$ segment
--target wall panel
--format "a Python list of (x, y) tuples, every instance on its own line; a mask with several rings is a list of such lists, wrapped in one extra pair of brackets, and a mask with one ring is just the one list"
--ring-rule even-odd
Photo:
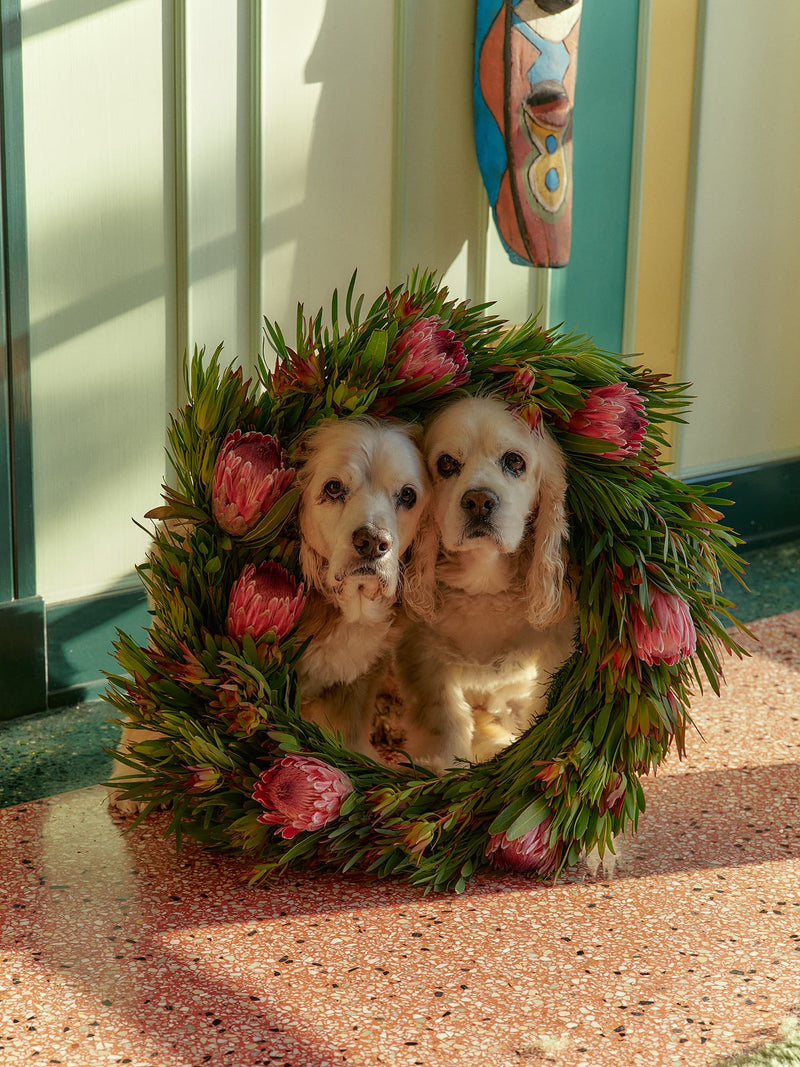
[(189, 347), (203, 344), (211, 351), (222, 341), (228, 354), (249, 367), (258, 350), (259, 328), (253, 324), (250, 294), (250, 188), (252, 157), (260, 145), (251, 141), (250, 110), (260, 87), (251, 83), (251, 48), (258, 48), (251, 38), (251, 4), (244, 0), (191, 0), (184, 8), (185, 83), (177, 101), (185, 110), (186, 151), (185, 187), (188, 297), (186, 330)]
[(684, 360), (682, 375), (694, 383), (695, 402), (690, 423), (681, 436), (680, 470), (690, 476), (800, 455), (800, 423), (796, 411), (800, 385), (800, 304), (795, 297), (800, 283), (800, 129), (795, 117), (800, 83), (796, 58), (800, 45), (800, 7), (792, 0), (776, 0), (759, 8), (756, 20), (751, 3), (709, 0), (704, 5), (702, 80), (698, 97), (692, 238), (686, 280)]
[(394, 12), (392, 3), (355, 0), (344, 5), (314, 0), (303, 5), (301, 18), (296, 7), (277, 0), (267, 0), (262, 7), (263, 104), (262, 141), (263, 148), (262, 305), (265, 313), (293, 334), (298, 300), (303, 300), (308, 312), (328, 304), (331, 288), (346, 289), (353, 270), (359, 268), (359, 287), (368, 294), (388, 282), (390, 257), (393, 130)]
[(133, 565), (143, 556), (145, 536), (131, 521), (153, 505), (163, 473), (164, 426), (167, 407), (165, 364), (173, 360), (165, 310), (170, 284), (166, 268), (165, 189), (163, 170), (161, 4), (158, 0), (130, 0), (70, 17), (66, 5), (26, 3), (22, 14), (34, 467), (37, 591), (51, 601), (97, 592), (131, 580)]

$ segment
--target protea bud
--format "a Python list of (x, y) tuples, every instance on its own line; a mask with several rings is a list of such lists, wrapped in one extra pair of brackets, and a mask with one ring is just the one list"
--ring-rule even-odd
[(614, 816), (619, 816), (623, 810), (626, 792), (626, 779), (620, 774), (615, 774), (608, 781), (598, 802), (598, 807), (601, 814), (609, 812)]
[(302, 832), (314, 831), (322, 828), (338, 818), (343, 802), (353, 791), (352, 782), (343, 772), (316, 758), (297, 754), (286, 756), (262, 773), (254, 789), (253, 798), (265, 808), (264, 812), (257, 817), (260, 823), (278, 826), (277, 834), (289, 840)]
[(294, 626), (304, 604), (303, 586), (279, 564), (274, 561), (268, 561), (259, 565), (247, 564), (231, 588), (226, 623), (226, 630), (229, 636), (240, 640), (248, 634), (257, 642), (272, 631), (278, 641), (287, 635)]
[[(522, 366), (517, 369), (507, 380), (500, 390), (500, 396), (506, 401), (508, 409), (523, 419), (528, 425), (532, 432), (536, 431), (541, 423), (541, 409), (533, 395), (533, 391), (536, 384), (536, 374), (530, 367)], [(502, 365), (498, 365), (489, 369), (498, 372), (507, 373), (509, 368)]]
[(688, 604), (679, 596), (651, 587), (650, 599), (651, 621), (648, 621), (641, 606), (635, 601), (632, 606), (633, 618), (634, 651), (637, 657), (649, 665), (661, 663), (672, 665), (695, 652), (697, 635)]
[(216, 787), (220, 780), (221, 776), (219, 771), (215, 768), (210, 766), (205, 765), (203, 766), (194, 766), (186, 768), (187, 776), (185, 783), (186, 792), (197, 793), (201, 793), (210, 791)]
[(608, 442), (613, 448), (599, 454), (601, 458), (620, 459), (636, 456), (642, 447), (648, 423), (646, 416), (644, 399), (637, 391), (624, 383), (620, 382), (589, 390), (584, 406), (570, 417), (567, 428), (571, 433)]
[(503, 832), (491, 836), (486, 849), (486, 855), (495, 866), (518, 872), (532, 871), (540, 875), (550, 874), (557, 868), (559, 861), (559, 846), (551, 846), (549, 830), (552, 818), (548, 816), (540, 824), (522, 836), (510, 841)]
[(446, 327), (437, 316), (418, 319), (400, 332), (396, 340), (394, 348), (398, 378), (403, 379), (397, 390), (400, 394), (414, 393), (424, 388), (427, 396), (436, 396), (462, 385), (469, 379), (466, 354), (462, 342), (456, 339), (455, 333)]
[(252, 734), (258, 726), (266, 720), (266, 711), (248, 699), (238, 686), (232, 683), (220, 685), (209, 706), (230, 729), (248, 735)]
[(324, 361), (325, 357), (323, 349), (315, 349), (310, 340), (307, 349), (299, 354), (291, 349), (287, 349), (287, 358), (278, 360), (274, 369), (271, 373), (269, 381), (271, 391), (277, 396), (296, 391), (305, 392), (318, 391), (323, 389), (325, 382)]
[(214, 518), (223, 530), (235, 536), (241, 536), (256, 525), (280, 496), (288, 489), (294, 477), (294, 468), (287, 468), (287, 457), (276, 438), (253, 431), (244, 433), (238, 429), (226, 437), (216, 459), (212, 487), (212, 507)]

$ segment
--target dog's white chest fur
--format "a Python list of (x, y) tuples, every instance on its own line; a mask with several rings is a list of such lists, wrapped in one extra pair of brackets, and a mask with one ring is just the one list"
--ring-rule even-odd
[(349, 685), (372, 669), (385, 654), (390, 646), (390, 634), (394, 619), (394, 609), (383, 601), (365, 601), (363, 603), (363, 611), (351, 618), (341, 615), (337, 623), (326, 632), (314, 638), (299, 661), (298, 672), (304, 701), (316, 697), (324, 690), (335, 685)]

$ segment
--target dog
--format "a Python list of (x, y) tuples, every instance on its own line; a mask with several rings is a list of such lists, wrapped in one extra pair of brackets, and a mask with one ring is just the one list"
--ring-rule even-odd
[(489, 397), (466, 397), (452, 402), (433, 418), (423, 434), (422, 449), (432, 481), (430, 513), (420, 533), (405, 587), (405, 607), (413, 623), (400, 635), (394, 660), (407, 722), (406, 750), (413, 760), (440, 773), (462, 761), (477, 762), (491, 757), (521, 734), (544, 711), (551, 677), (574, 650), (576, 615), (567, 566), (566, 474), (563, 453), (546, 428), (533, 430), (499, 400)]
[(398, 603), (403, 584), (404, 558), (412, 550), (429, 492), (429, 479), (409, 426), (365, 418), (327, 421), (304, 437), (297, 470), (301, 493), (299, 511), (300, 563), (308, 594), (299, 625), (300, 637), (311, 639), (298, 664), (302, 718), (340, 732), (347, 749), (378, 758), (370, 739), (371, 714), (400, 623)]
[[(344, 746), (351, 750), (380, 759), (370, 739), (375, 702), (399, 625), (398, 606), (405, 557), (411, 549), (429, 493), (429, 480), (410, 425), (361, 418), (328, 421), (304, 435), (298, 453), (300, 564), (308, 595), (298, 624), (298, 637), (309, 642), (297, 663), (302, 718), (342, 733)], [(161, 736), (154, 731), (125, 726), (119, 748), (123, 753), (139, 742)], [(124, 799), (119, 790), (108, 788), (109, 806), (126, 815), (137, 814), (146, 804)], [(111, 779), (132, 773), (127, 765), (115, 760)], [(169, 535), (181, 538), (187, 531), (186, 524), (172, 524)]]

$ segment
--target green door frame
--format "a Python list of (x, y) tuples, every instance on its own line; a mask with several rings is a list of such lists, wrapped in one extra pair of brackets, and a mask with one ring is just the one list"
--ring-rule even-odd
[(44, 602), (36, 596), (29, 328), (21, 51), (21, 17), (19, 0), (0, 0), (0, 523), (0, 720), (45, 708), (47, 695)]

